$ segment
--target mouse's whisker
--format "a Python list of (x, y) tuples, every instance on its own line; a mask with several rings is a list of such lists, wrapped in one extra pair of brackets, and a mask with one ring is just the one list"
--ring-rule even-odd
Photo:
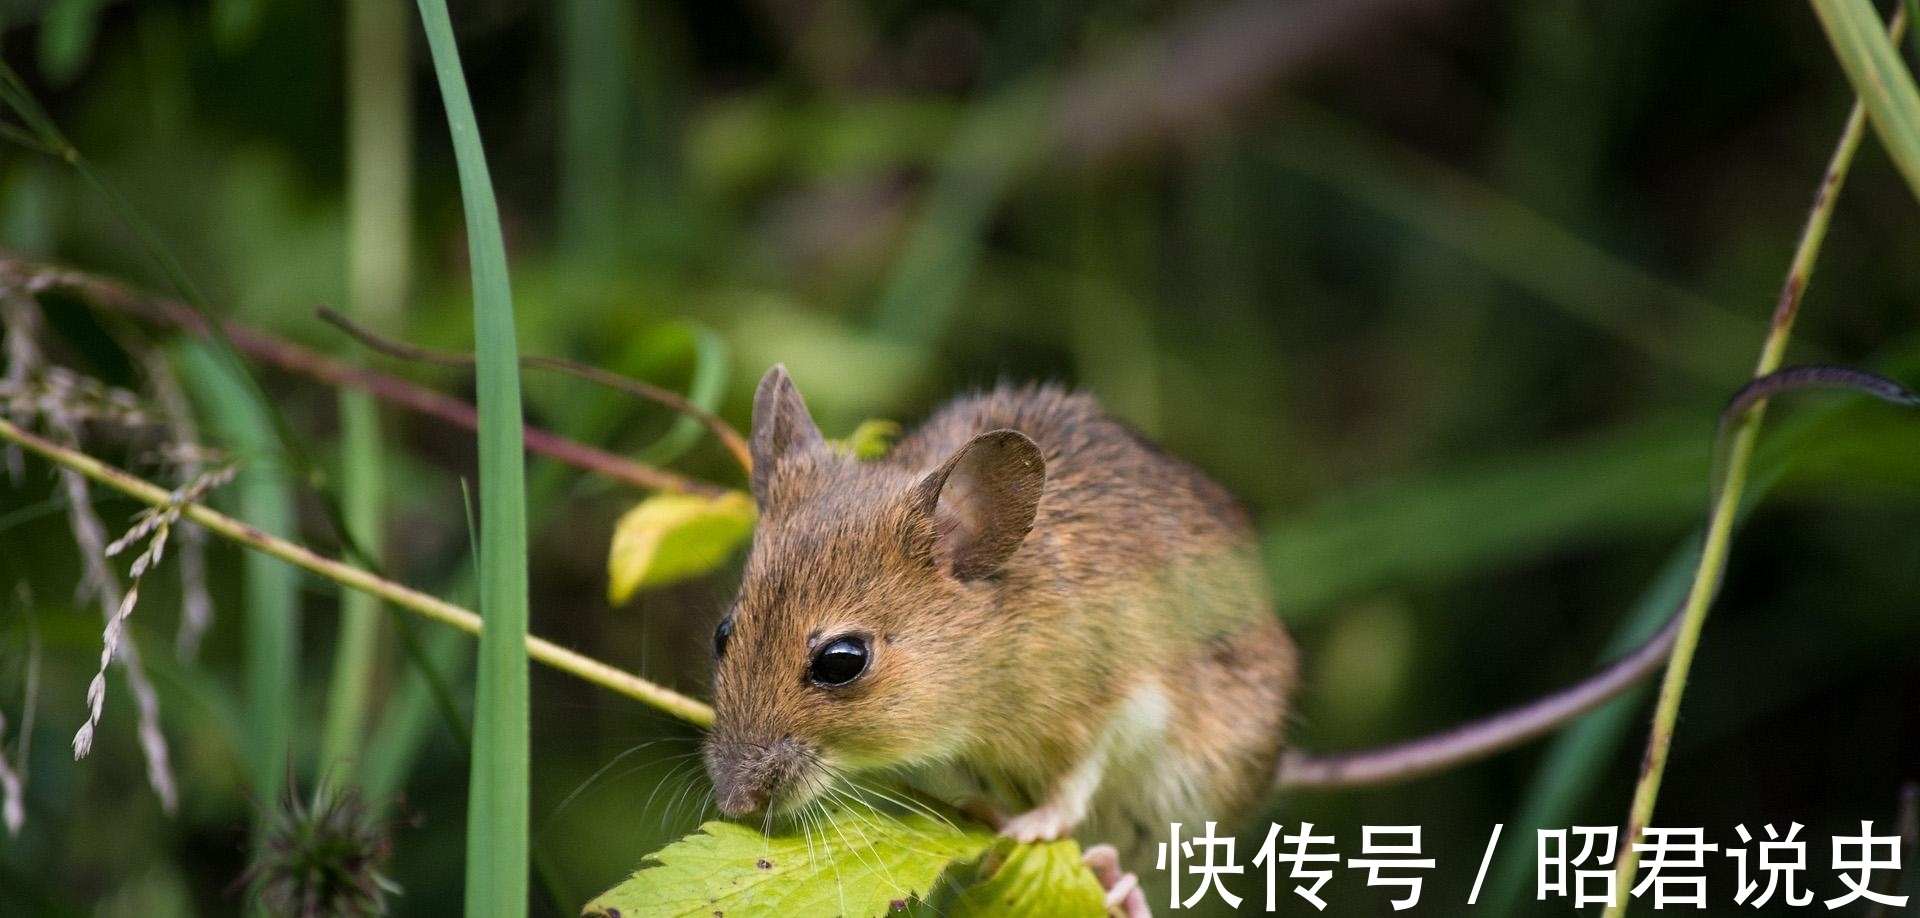
[(850, 776), (848, 784), (858, 790), (865, 791), (911, 812), (925, 816), (942, 824), (956, 833), (961, 831), (957, 825), (933, 807), (923, 802), (916, 800), (911, 792), (903, 791), (897, 794), (890, 793), (877, 784), (862, 782)]
[(702, 790), (704, 774), (701, 769), (696, 767), (676, 772), (679, 776), (680, 790), (676, 793), (673, 804), (669, 808), (669, 818), (677, 818), (686, 824), (699, 825), (705, 806), (705, 801), (711, 797), (711, 789)]
[(650, 813), (654, 811), (654, 804), (662, 790), (672, 786), (685, 767), (685, 763), (677, 763), (672, 766), (655, 782), (642, 808), (643, 812)]
[[(673, 826), (687, 824), (681, 808), (689, 793), (699, 786), (702, 775), (700, 769), (691, 762), (683, 761), (676, 764), (663, 776), (649, 796), (647, 809), (651, 811), (653, 802), (662, 789), (670, 789), (670, 795), (661, 815), (662, 825)], [(698, 825), (700, 814), (696, 811), (692, 824)]]
[(654, 804), (662, 789), (668, 786), (680, 770), (681, 765), (676, 765), (654, 783), (653, 787), (642, 806), (642, 813), (654, 813)]
[(541, 837), (554, 826), (560, 816), (578, 799), (604, 777), (612, 769), (630, 756), (653, 747), (662, 741), (650, 740), (629, 747), (616, 755), (573, 789), (548, 815), (542, 826), (535, 834), (536, 838)]

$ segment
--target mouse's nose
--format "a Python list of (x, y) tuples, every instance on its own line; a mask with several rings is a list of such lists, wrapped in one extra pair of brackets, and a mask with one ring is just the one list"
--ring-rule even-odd
[(731, 818), (738, 818), (757, 813), (762, 810), (766, 802), (766, 795), (763, 789), (747, 787), (747, 781), (716, 782), (716, 795), (719, 807), (723, 814)]
[(770, 743), (760, 743), (714, 738), (709, 741), (707, 756), (710, 775), (714, 781), (716, 802), (725, 815), (736, 818), (761, 812), (792, 778), (803, 756), (797, 744), (789, 736)]

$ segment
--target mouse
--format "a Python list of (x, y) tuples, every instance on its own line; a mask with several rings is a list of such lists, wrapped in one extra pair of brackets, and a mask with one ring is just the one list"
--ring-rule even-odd
[(877, 458), (860, 460), (830, 446), (785, 367), (775, 365), (756, 389), (749, 439), (751, 492), (760, 513), (736, 596), (713, 634), (715, 720), (703, 750), (719, 809), (729, 817), (788, 815), (823, 800), (836, 785), (870, 776), (904, 776), (986, 813), (1002, 835), (1024, 843), (1079, 838), (1114, 901), (1140, 899), (1136, 881), (1113, 868), (1176, 823), (1226, 822), (1255, 810), (1273, 781), (1298, 673), (1296, 646), (1275, 614), (1250, 515), (1224, 487), (1104, 411), (1092, 396), (1047, 384), (1002, 385), (946, 403)]
[[(756, 390), (749, 441), (751, 490), (760, 514), (738, 594), (713, 634), (715, 719), (704, 749), (719, 808), (729, 816), (793, 814), (865, 775), (893, 776), (941, 792), (1018, 842), (1087, 839), (1086, 861), (1108, 892), (1108, 907), (1131, 918), (1151, 918), (1136, 878), (1118, 868), (1164, 826), (1236, 821), (1269, 792), (1360, 788), (1421, 778), (1516, 747), (1595, 709), (1665, 668), (1692, 606), (1678, 602), (1658, 631), (1575, 684), (1458, 726), (1373, 749), (1320, 754), (1285, 747), (1285, 731), (1299, 672), (1294, 644), (1274, 613), (1248, 512), (1222, 486), (1103, 411), (1093, 397), (1050, 385), (1004, 385), (947, 403), (877, 460), (857, 460), (827, 444), (785, 368), (774, 366)], [(1755, 378), (1729, 398), (1716, 425), (1711, 518), (1730, 431), (1768, 398), (1799, 388), (1845, 388), (1909, 407), (1920, 398), (1895, 380), (1845, 366), (1789, 367)]]

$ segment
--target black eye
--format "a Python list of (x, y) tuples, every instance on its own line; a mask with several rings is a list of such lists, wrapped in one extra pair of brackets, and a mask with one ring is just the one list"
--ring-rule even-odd
[(729, 617), (719, 623), (714, 634), (713, 643), (715, 658), (724, 656), (728, 642), (733, 630), (733, 620)]
[(869, 654), (866, 638), (855, 636), (837, 639), (821, 647), (814, 655), (809, 671), (810, 678), (817, 684), (825, 686), (838, 686), (847, 684), (861, 675), (867, 666)]

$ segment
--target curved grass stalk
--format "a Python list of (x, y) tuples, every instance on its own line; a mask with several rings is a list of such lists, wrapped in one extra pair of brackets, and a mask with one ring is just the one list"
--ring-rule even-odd
[[(1747, 410), (1730, 436), (1724, 477), (1713, 491), (1711, 513), (1701, 555), (1687, 598), (1682, 625), (1662, 681), (1648, 743), (1632, 803), (1616, 871), (1617, 900), (1605, 911), (1605, 918), (1624, 918), (1640, 860), (1632, 845), (1652, 817), (1676, 725), (1679, 708), (1706, 615), (1726, 568), (1733, 528), (1766, 405), (1763, 398)], [(1756, 378), (1767, 376), (1779, 368), (1805, 293), (1822, 248), (1833, 210), (1865, 130), (1866, 105), (1856, 100), (1816, 194), (1777, 303), (1754, 373)], [(1896, 13), (1888, 28), (1896, 42), (1905, 24), (1904, 10)]]
[[(481, 631), (481, 618), (472, 611), (319, 554), (302, 545), (261, 532), (257, 528), (198, 503), (184, 504), (181, 515), (216, 535), (280, 559), (353, 590), (369, 593), (395, 606), (477, 636)], [(530, 635), (526, 639), (526, 654), (533, 660), (635, 700), (695, 726), (704, 728), (713, 724), (713, 710), (704, 703), (593, 658)], [(0, 417), (0, 438), (98, 483), (153, 506), (164, 506), (172, 500), (170, 491), (78, 451), (59, 446)]]

